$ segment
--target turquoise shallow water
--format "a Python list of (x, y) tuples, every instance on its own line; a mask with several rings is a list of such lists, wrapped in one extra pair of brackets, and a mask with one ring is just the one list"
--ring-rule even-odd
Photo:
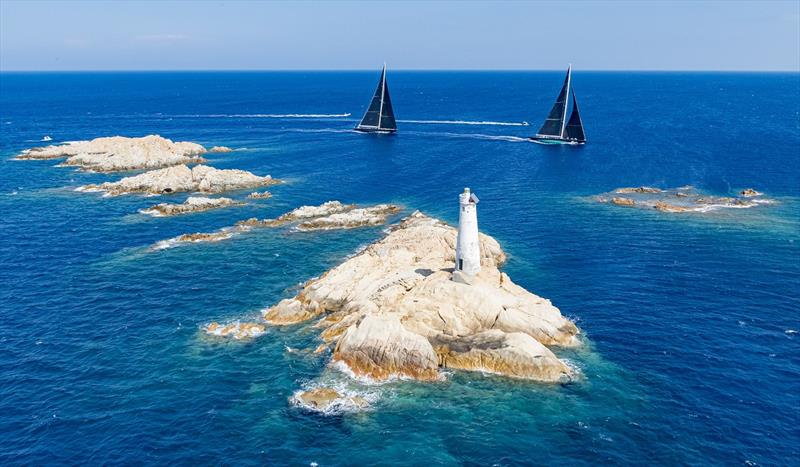
[[(800, 402), (800, 161), (800, 75), (792, 74), (575, 73), (574, 80), (590, 142), (583, 148), (546, 147), (525, 142), (549, 107), (563, 76), (559, 73), (463, 73), (399, 72), (389, 76), (400, 132), (392, 138), (350, 133), (355, 117), (289, 118), (254, 117), (265, 114), (361, 114), (377, 77), (375, 73), (192, 73), (0, 74), (0, 412), (0, 460), (5, 464), (79, 463), (424, 464), (796, 464), (800, 460), (798, 422)], [(187, 232), (210, 231), (252, 216), (273, 217), (297, 206), (334, 199), (361, 203), (396, 202), (455, 223), (457, 194), (466, 185), (478, 193), (481, 230), (497, 238), (511, 257), (505, 269), (515, 282), (553, 301), (586, 332), (587, 348), (559, 353), (579, 368), (584, 376), (572, 384), (551, 386), (456, 371), (437, 385), (400, 381), (378, 386), (352, 382), (316, 356), (286, 350), (316, 347), (316, 332), (305, 325), (273, 330), (249, 343), (214, 341), (200, 334), (202, 324), (257, 316), (260, 309), (294, 293), (300, 283), (327, 270), (381, 235), (381, 227), (344, 232), (300, 233), (281, 228), (252, 232), (228, 241), (145, 253), (147, 245)], [(239, 150), (208, 157), (216, 168), (240, 168), (290, 181), (270, 189), (274, 197), (242, 207), (173, 218), (148, 218), (136, 212), (162, 199), (131, 196), (110, 199), (71, 191), (76, 186), (117, 177), (54, 167), (55, 161), (11, 161), (12, 156), (50, 134), (55, 142), (118, 134), (137, 136), (151, 133)], [(752, 186), (778, 201), (776, 205), (679, 216), (598, 204), (590, 196), (618, 187), (644, 184), (665, 188), (690, 184), (710, 194), (727, 195)], [(308, 413), (289, 404), (291, 394), (323, 380), (374, 399), (372, 411), (331, 416)], [(405, 123), (401, 120), (530, 121), (532, 126)]]

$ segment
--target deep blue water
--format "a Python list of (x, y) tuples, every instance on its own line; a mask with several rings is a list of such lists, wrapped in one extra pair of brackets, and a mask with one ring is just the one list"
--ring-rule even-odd
[[(377, 72), (0, 74), (0, 464), (88, 463), (271, 464), (589, 465), (594, 464), (797, 465), (800, 461), (800, 114), (800, 74), (594, 73), (575, 71), (573, 79), (590, 143), (580, 148), (540, 146), (519, 139), (537, 130), (559, 88), (563, 73), (389, 72), (394, 107), (399, 120), (529, 121), (531, 126), (400, 123), (397, 136), (377, 137), (349, 132), (373, 91)], [(505, 269), (516, 283), (550, 299), (585, 331), (587, 348), (560, 354), (581, 368), (584, 377), (570, 385), (552, 386), (457, 371), (441, 384), (397, 382), (362, 387), (325, 367), (326, 358), (287, 352), (286, 348), (315, 347), (317, 333), (305, 325), (273, 330), (249, 343), (212, 341), (200, 334), (202, 324), (257, 316), (260, 309), (292, 295), (298, 283), (323, 272), (382, 234), (380, 228), (343, 232), (299, 233), (284, 229), (264, 229), (229, 241), (144, 253), (145, 246), (182, 233), (214, 230), (248, 217), (274, 217), (294, 207), (333, 199), (362, 203), (393, 202), (456, 222), (456, 196), (465, 185), (478, 193), (481, 230), (496, 237), (511, 256)], [(160, 200), (136, 196), (108, 198), (71, 191), (80, 184), (119, 178), (55, 167), (56, 161), (12, 161), (14, 155), (50, 134), (55, 142), (114, 135), (152, 135), (241, 149), (208, 157), (215, 167), (244, 169), (291, 181), (271, 189), (275, 197), (246, 206), (174, 218), (145, 218), (136, 211)], [(590, 196), (622, 186), (649, 185), (665, 188), (689, 184), (721, 196), (752, 186), (778, 201), (776, 205), (681, 216), (592, 203)], [(330, 379), (378, 399), (371, 411), (333, 416), (305, 412), (288, 403), (293, 391)], [(305, 119), (227, 116), (263, 114), (344, 114), (353, 117)]]

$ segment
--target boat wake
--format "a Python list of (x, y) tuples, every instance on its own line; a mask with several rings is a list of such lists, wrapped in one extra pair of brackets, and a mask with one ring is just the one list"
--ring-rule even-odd
[(492, 126), (529, 126), (528, 121), (516, 122), (508, 122), (486, 121), (475, 121), (453, 120), (398, 120), (399, 123), (429, 124), (467, 125)]
[(475, 139), (491, 141), (522, 142), (529, 142), (529, 138), (507, 135), (491, 135), (475, 133), (463, 133), (441, 132), (411, 132), (407, 131), (403, 134), (413, 134), (423, 136), (445, 137), (452, 138), (456, 138)]
[(178, 115), (170, 116), (174, 118), (266, 118), (287, 119), (291, 118), (304, 119), (329, 118), (343, 118), (350, 117), (352, 113), (341, 113), (339, 114), (198, 114)]

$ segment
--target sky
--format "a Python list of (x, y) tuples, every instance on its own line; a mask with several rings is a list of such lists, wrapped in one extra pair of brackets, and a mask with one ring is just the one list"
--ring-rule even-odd
[(568, 62), (583, 70), (745, 70), (800, 71), (800, 0), (756, 1), (667, 1), (457, 2), (363, 2), (155, 1), (76, 1), (0, 0), (0, 70), (214, 70), (375, 69), (385, 61), (394, 69), (563, 69)]

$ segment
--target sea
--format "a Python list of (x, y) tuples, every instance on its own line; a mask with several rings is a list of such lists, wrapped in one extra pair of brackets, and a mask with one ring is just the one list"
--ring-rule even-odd
[[(589, 72), (575, 69), (572, 80), (589, 142), (584, 147), (546, 146), (529, 142), (554, 102), (565, 72), (389, 71), (388, 81), (399, 130), (394, 136), (371, 135), (352, 132), (373, 93), (379, 71), (0, 73), (0, 463), (4, 465), (102, 464), (243, 465), (799, 465), (800, 456), (800, 73)], [(318, 331), (309, 324), (268, 328), (264, 336), (242, 341), (208, 337), (201, 328), (211, 322), (256, 321), (263, 309), (298, 292), (298, 288), (384, 235), (386, 226), (344, 231), (298, 232), (290, 227), (255, 230), (224, 241), (151, 250), (153, 243), (185, 233), (213, 231), (250, 217), (273, 218), (294, 208), (333, 200), (364, 205), (394, 203), (456, 224), (459, 194), (467, 186), (479, 197), (479, 228), (497, 239), (510, 257), (503, 270), (519, 285), (550, 300), (582, 329), (583, 345), (577, 350), (554, 350), (580, 373), (570, 383), (551, 385), (474, 372), (448, 371), (440, 383), (356, 381), (329, 364), (330, 355), (309, 352), (319, 344)], [(106, 197), (74, 188), (131, 175), (82, 172), (51, 161), (13, 160), (26, 148), (111, 135), (150, 135), (234, 148), (233, 152), (208, 155), (210, 165), (272, 175), (287, 182), (269, 188), (274, 197), (240, 206), (183, 216), (153, 218), (137, 212), (159, 202), (182, 202), (188, 195)], [(747, 209), (720, 208), (706, 212), (670, 213), (598, 203), (595, 195), (622, 187), (643, 185), (666, 189), (689, 185), (712, 196), (731, 196), (752, 187), (774, 202)], [(291, 402), (295, 392), (326, 385), (367, 399), (369, 408), (312, 412)], [(253, 189), (227, 194), (241, 200)]]

